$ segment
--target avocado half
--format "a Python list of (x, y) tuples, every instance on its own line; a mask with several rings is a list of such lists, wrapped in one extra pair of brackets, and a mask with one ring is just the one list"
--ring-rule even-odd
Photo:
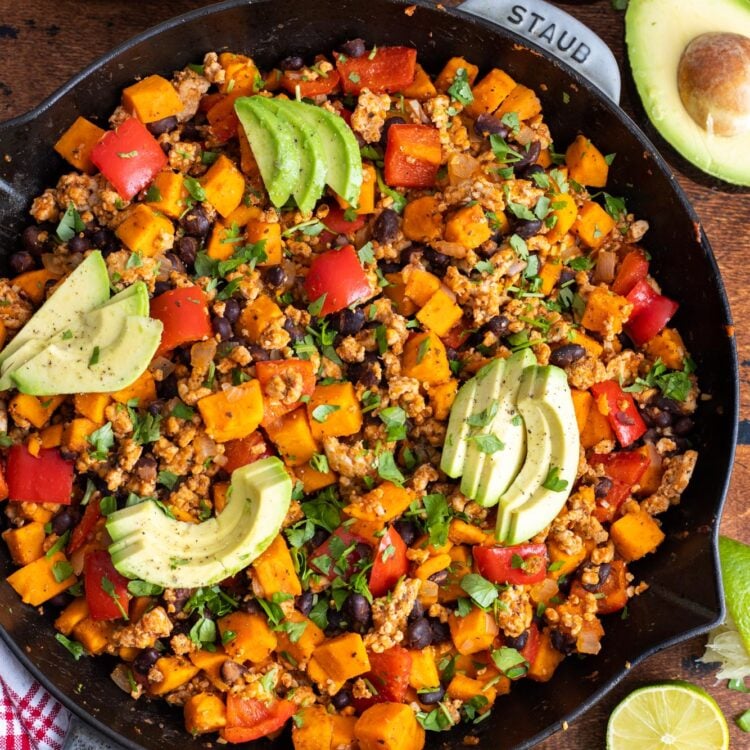
[[(647, 115), (660, 134), (685, 158), (704, 172), (734, 184), (750, 186), (750, 129), (729, 136), (716, 134), (698, 124), (683, 103), (678, 82), (678, 73), (684, 50), (696, 39), (710, 32), (750, 38), (750, 0), (630, 0), (626, 16), (626, 40), (630, 64), (635, 82)], [(703, 82), (713, 83), (730, 69), (727, 55), (716, 55), (716, 65), (702, 71)], [(725, 88), (745, 97), (750, 97), (750, 90), (742, 93), (735, 79)], [(750, 88), (750, 71), (745, 67), (744, 81)], [(731, 75), (738, 73), (736, 64)]]

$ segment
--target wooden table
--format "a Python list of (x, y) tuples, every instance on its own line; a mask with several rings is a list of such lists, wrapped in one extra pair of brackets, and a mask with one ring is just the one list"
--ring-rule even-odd
[[(175, 15), (208, 4), (197, 0), (140, 0), (136, 3), (116, 0), (3, 0), (0, 18), (0, 121), (20, 114), (36, 105), (77, 71), (115, 45), (150, 26)], [(750, 194), (707, 179), (684, 163), (662, 140), (654, 137), (657, 146), (668, 159), (698, 213), (717, 256), (724, 277), (737, 326), (737, 338), (743, 386), (750, 377), (750, 330), (742, 324), (746, 307), (750, 312), (750, 232), (746, 231), (750, 213)], [(704, 638), (697, 638), (658, 655), (636, 669), (614, 692), (565, 731), (538, 746), (544, 750), (592, 750), (603, 746), (607, 717), (618, 701), (636, 686), (654, 680), (681, 678), (703, 685), (717, 699), (730, 722), (733, 748), (747, 747), (748, 740), (730, 719), (750, 706), (749, 697), (713, 684), (713, 672), (693, 661), (702, 653)], [(624, 50), (624, 13), (613, 10), (609, 0), (586, 4), (558, 3), (601, 35), (614, 51), (624, 77), (622, 106), (641, 123), (647, 123), (629, 75)], [(740, 435), (735, 471), (722, 524), (722, 533), (750, 543), (750, 506), (745, 499), (750, 488), (750, 388), (743, 389)], [(445, 5), (460, 4), (446, 0)]]

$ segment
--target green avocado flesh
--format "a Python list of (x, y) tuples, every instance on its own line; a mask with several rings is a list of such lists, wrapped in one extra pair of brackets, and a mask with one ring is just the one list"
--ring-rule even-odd
[(731, 183), (750, 186), (750, 133), (728, 136), (712, 135), (695, 122), (682, 103), (678, 87), (678, 68), (683, 51), (692, 40), (706, 32), (729, 32), (750, 37), (750, 2), (746, 0), (715, 0), (709, 3), (701, 0), (630, 0), (626, 16), (626, 41), (632, 73), (645, 110), (654, 127), (685, 158), (703, 171)]
[(354, 206), (358, 199), (362, 180), (361, 157), (354, 134), (342, 118), (320, 107), (300, 101), (256, 96), (239, 98), (235, 104), (235, 109), (257, 162), (271, 201), (278, 207), (284, 205), (292, 194), (299, 209), (305, 212), (311, 211), (322, 196), (325, 184)]
[(461, 477), (461, 492), (485, 507), (498, 506), (496, 537), (505, 544), (514, 544), (531, 538), (551, 522), (563, 506), (576, 478), (579, 455), (579, 437), (572, 399), (564, 371), (554, 366), (537, 367), (534, 355), (528, 350), (515, 353), (507, 360), (495, 360), (481, 370), (459, 390), (451, 411), (441, 463), (442, 470), (451, 477)]
[(124, 576), (171, 588), (193, 588), (215, 584), (244, 568), (264, 552), (279, 532), (290, 504), (292, 489), (291, 480), (282, 462), (275, 456), (243, 466), (233, 472), (226, 507), (218, 516), (198, 524), (177, 521), (164, 514), (155, 503), (148, 500), (110, 514), (106, 523), (107, 530), (113, 541), (109, 548), (115, 568)]

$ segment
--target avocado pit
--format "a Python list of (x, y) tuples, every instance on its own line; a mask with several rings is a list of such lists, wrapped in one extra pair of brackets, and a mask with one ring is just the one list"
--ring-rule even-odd
[(738, 136), (750, 132), (750, 38), (740, 34), (725, 32), (712, 32), (699, 35), (688, 44), (681, 57), (678, 69), (678, 88), (683, 105), (696, 123), (710, 134), (726, 137)]

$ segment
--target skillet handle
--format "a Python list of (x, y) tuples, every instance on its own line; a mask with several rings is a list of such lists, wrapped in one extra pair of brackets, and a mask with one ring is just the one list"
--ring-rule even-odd
[(559, 59), (595, 85), (615, 103), (619, 103), (621, 87), (621, 78), (618, 65), (612, 52), (603, 40), (590, 29), (566, 12), (543, 0), (467, 0), (458, 8), (462, 11), (483, 17), (524, 37)]
[(72, 715), (68, 732), (63, 746), (63, 750), (125, 750), (122, 746), (114, 743), (105, 737), (95, 729), (81, 721), (78, 717)]

